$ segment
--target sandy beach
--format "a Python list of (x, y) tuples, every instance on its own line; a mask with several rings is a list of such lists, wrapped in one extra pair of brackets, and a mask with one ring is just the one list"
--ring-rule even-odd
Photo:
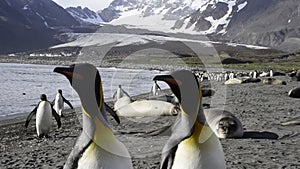
[[(277, 78), (287, 80), (287, 85), (265, 85), (261, 82), (235, 85), (225, 85), (226, 93), (225, 110), (228, 110), (235, 114), (241, 121), (245, 131), (244, 138), (238, 139), (221, 139), (228, 169), (255, 168), (266, 168), (295, 169), (300, 168), (300, 125), (288, 126), (282, 126), (281, 123), (300, 116), (300, 108), (299, 99), (290, 98), (286, 95), (290, 89), (299, 86), (300, 82), (290, 81), (289, 76), (282, 76)], [(54, 127), (49, 139), (38, 139), (36, 135), (35, 124), (35, 120), (32, 120), (27, 129), (24, 126), (26, 117), (20, 117), (13, 119), (1, 121), (0, 130), (1, 134), (0, 138), (0, 168), (62, 168), (77, 138), (81, 131), (80, 116), (81, 114), (80, 109), (76, 109), (76, 113), (68, 109), (65, 113), (65, 117), (62, 118), (62, 128), (58, 130), (55, 120), (53, 120)], [(161, 151), (168, 136), (157, 135), (156, 131), (171, 125), (177, 116), (152, 117), (144, 118), (129, 118), (121, 117), (121, 123), (119, 126), (109, 115), (109, 120), (117, 138), (126, 145), (132, 157), (134, 168), (150, 168), (154, 169), (159, 168)], [(203, 98), (204, 103), (212, 104), (210, 98)], [(137, 99), (144, 98), (148, 95), (142, 95), (134, 98)], [(218, 84), (224, 87), (224, 84)]]

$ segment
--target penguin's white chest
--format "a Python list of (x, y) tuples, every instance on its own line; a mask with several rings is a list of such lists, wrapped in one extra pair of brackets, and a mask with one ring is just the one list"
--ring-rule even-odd
[(59, 94), (57, 94), (55, 100), (54, 107), (55, 111), (60, 115), (58, 116), (61, 116), (64, 106), (63, 99), (61, 95)]
[(38, 136), (42, 134), (48, 134), (50, 131), (52, 127), (52, 109), (50, 103), (46, 101), (41, 101), (37, 109), (36, 116), (36, 127)]
[(201, 168), (201, 153), (202, 153), (198, 145), (194, 144), (193, 145), (189, 145), (189, 143), (180, 143), (178, 146), (175, 156), (174, 162), (172, 168), (173, 169), (199, 169), (200, 166)]
[(220, 143), (218, 139), (215, 135), (211, 135), (211, 136), (208, 140), (203, 143), (199, 143), (192, 140), (188, 140), (188, 139), (180, 143), (176, 152), (174, 162), (172, 168), (173, 169), (225, 169), (226, 167), (225, 163), (224, 154)]
[(78, 169), (127, 169), (132, 169), (131, 163), (131, 159), (129, 158), (118, 156), (101, 148), (96, 143), (92, 143), (86, 150), (81, 157), (78, 162)]

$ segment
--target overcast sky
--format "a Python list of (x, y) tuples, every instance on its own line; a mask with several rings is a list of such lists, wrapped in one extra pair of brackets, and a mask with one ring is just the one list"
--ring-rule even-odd
[(68, 7), (76, 7), (78, 6), (87, 7), (92, 10), (97, 11), (106, 7), (114, 0), (52, 0), (61, 6), (65, 8)]

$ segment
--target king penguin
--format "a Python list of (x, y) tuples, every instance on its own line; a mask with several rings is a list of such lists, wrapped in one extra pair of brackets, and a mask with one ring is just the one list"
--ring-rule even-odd
[(127, 97), (131, 99), (129, 94), (124, 90), (123, 90), (121, 85), (118, 85), (118, 87), (116, 91), (113, 95), (113, 99), (117, 100), (123, 97)]
[(101, 79), (98, 70), (93, 65), (86, 63), (81, 64), (76, 64), (69, 67), (56, 67), (53, 71), (65, 75), (72, 86), (78, 94), (81, 101), (83, 116), (83, 130), (77, 141), (64, 166), (64, 169), (71, 169), (75, 168), (84, 169), (86, 168), (91, 169), (128, 169), (132, 169), (131, 157), (127, 149), (121, 142), (117, 140), (108, 124), (107, 118), (105, 112), (107, 108), (106, 107), (104, 101)]
[(56, 111), (52, 108), (51, 103), (47, 100), (47, 96), (44, 94), (42, 94), (40, 98), (40, 102), (38, 104), (32, 111), (28, 116), (26, 120), (25, 127), (27, 128), (30, 121), (35, 114), (36, 114), (36, 129), (38, 137), (44, 137), (42, 136), (48, 137), (48, 135), (50, 132), (52, 128), (52, 115), (54, 116), (57, 122), (59, 128), (61, 127), (61, 123), (60, 118)]
[(63, 116), (62, 112), (64, 108), (64, 103), (68, 104), (68, 106), (72, 109), (74, 109), (70, 102), (66, 99), (64, 97), (62, 94), (62, 90), (60, 88), (57, 93), (55, 98), (52, 103), (54, 106), (54, 108), (59, 115), (59, 116)]
[(160, 87), (157, 83), (157, 81), (153, 81), (153, 84), (151, 90), (152, 95), (155, 96), (159, 95), (160, 91), (161, 93), (161, 88)]
[(181, 112), (172, 127), (172, 134), (163, 148), (160, 169), (222, 169), (226, 168), (223, 150), (219, 140), (208, 125), (206, 121), (202, 104), (202, 94), (200, 84), (196, 77), (192, 72), (185, 70), (181, 70), (173, 72), (169, 75), (156, 75), (153, 80), (158, 80), (166, 82), (170, 87), (172, 91), (178, 99), (180, 104), (180, 110)]

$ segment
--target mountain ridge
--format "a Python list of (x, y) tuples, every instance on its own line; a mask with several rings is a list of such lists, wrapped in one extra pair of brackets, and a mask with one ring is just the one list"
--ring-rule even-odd
[(279, 0), (221, 0), (217, 1), (213, 0), (202, 1), (190, 0), (181, 0), (177, 1), (169, 0), (153, 0), (149, 1), (137, 0), (115, 0), (107, 7), (98, 13), (102, 16), (104, 21), (114, 24), (126, 24), (151, 28), (153, 25), (164, 30), (168, 30), (172, 32), (196, 34), (201, 34), (206, 35), (212, 39), (233, 42), (244, 43), (254, 45), (263, 45), (291, 52), (300, 50), (300, 24), (300, 4), (295, 0), (287, 0), (283, 2)]

